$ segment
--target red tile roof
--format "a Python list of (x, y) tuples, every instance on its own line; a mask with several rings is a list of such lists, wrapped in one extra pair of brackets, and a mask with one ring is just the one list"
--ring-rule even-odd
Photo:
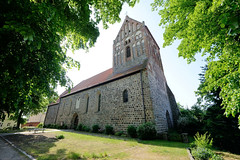
[(71, 90), (69, 93), (68, 90), (64, 91), (60, 96), (60, 97), (55, 103), (51, 103), (50, 106), (57, 104), (60, 102), (60, 98), (63, 97), (67, 96), (80, 91), (96, 86), (106, 82), (109, 82), (128, 75), (139, 71), (146, 68), (147, 62), (147, 60), (145, 60), (142, 64), (135, 66), (124, 71), (120, 73), (113, 73), (113, 68), (111, 68), (92, 77), (88, 79), (84, 80), (71, 89)]
[(94, 76), (88, 79), (84, 80), (71, 89), (71, 91), (72, 92), (68, 93), (68, 91), (63, 92), (63, 94), (61, 95), (65, 96), (69, 94), (72, 93), (76, 93), (74, 92), (80, 91), (84, 89), (89, 88), (96, 85), (100, 84), (108, 80), (108, 77), (112, 75), (113, 71), (113, 69), (111, 68)]

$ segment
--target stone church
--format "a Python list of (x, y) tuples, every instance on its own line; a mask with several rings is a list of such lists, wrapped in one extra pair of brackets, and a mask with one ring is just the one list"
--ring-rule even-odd
[(175, 125), (178, 118), (179, 113), (174, 96), (167, 84), (161, 60), (160, 49), (154, 38), (147, 27), (144, 22), (139, 22), (126, 16), (121, 28), (113, 42), (113, 67), (94, 76), (81, 82), (71, 89), (71, 92), (66, 91), (61, 94), (57, 102), (49, 105), (46, 115), (45, 121), (45, 125), (52, 124), (56, 124), (61, 125), (65, 124), (70, 128), (72, 128), (80, 123), (87, 126), (92, 127), (92, 125), (97, 124), (102, 128), (105, 128), (105, 125), (112, 125), (115, 131), (126, 131), (129, 125), (133, 125), (137, 126), (145, 122), (154, 122), (158, 133), (164, 132)]

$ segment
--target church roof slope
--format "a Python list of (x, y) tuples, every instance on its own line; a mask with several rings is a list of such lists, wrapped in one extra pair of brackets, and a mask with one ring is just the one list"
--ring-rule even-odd
[(89, 88), (102, 83), (106, 81), (107, 79), (108, 81), (108, 77), (112, 75), (113, 71), (113, 69), (111, 68), (107, 70), (96, 75), (92, 77), (82, 81), (74, 87), (72, 88), (70, 93), (68, 93), (68, 91), (64, 91), (67, 92), (63, 94), (63, 96), (65, 96), (69, 94), (74, 93), (78, 91), (85, 90), (83, 89)]
[[(113, 68), (111, 68), (92, 77), (82, 81), (74, 87), (73, 87), (69, 93), (68, 90), (64, 91), (60, 96), (60, 98), (63, 97), (73, 94), (77, 92), (79, 92), (83, 90), (88, 89), (95, 86), (108, 82), (121, 78), (139, 71), (145, 68), (146, 68), (147, 62), (147, 60), (145, 60), (142, 64), (138, 65), (135, 66), (124, 71), (120, 73), (113, 74)], [(59, 99), (56, 103), (49, 104), (52, 105), (59, 103)]]

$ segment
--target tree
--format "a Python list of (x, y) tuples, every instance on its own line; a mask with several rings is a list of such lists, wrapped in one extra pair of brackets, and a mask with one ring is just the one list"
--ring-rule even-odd
[(194, 135), (198, 132), (201, 132), (203, 127), (203, 121), (205, 114), (205, 108), (201, 107), (203, 106), (198, 103), (194, 104), (189, 110), (187, 107), (187, 109), (179, 103), (176, 104), (178, 105), (180, 112), (180, 116), (178, 120), (177, 127), (177, 131), (180, 133), (188, 133), (188, 134), (193, 136)]
[[(206, 114), (204, 115), (203, 122), (204, 122), (203, 129), (204, 132), (209, 132), (214, 140), (213, 143), (216, 147), (236, 153), (240, 153), (239, 149), (240, 145), (239, 143), (240, 139), (240, 131), (237, 126), (238, 122), (237, 117), (233, 117), (231, 116), (227, 117), (223, 115), (224, 111), (225, 110), (221, 107), (222, 101), (220, 97), (220, 93), (221, 89), (219, 87), (216, 91), (206, 92), (202, 92), (201, 88), (202, 88), (206, 85), (205, 78), (205, 74), (204, 74), (207, 70), (207, 66), (203, 67), (203, 72), (200, 76), (200, 82), (199, 88), (197, 94), (202, 96), (198, 99), (205, 103), (206, 108)], [(231, 134), (229, 134), (229, 131), (231, 131)]]
[(79, 68), (80, 64), (66, 55), (68, 49), (74, 50), (82, 48), (87, 49), (93, 46), (96, 40), (99, 35), (99, 31), (97, 25), (102, 21), (104, 28), (108, 28), (108, 25), (120, 20), (119, 16), (122, 6), (125, 2), (132, 6), (134, 5), (136, 0), (118, 0), (114, 1), (102, 0), (80, 0), (82, 1), (69, 0), (65, 1), (57, 0), (4, 0), (0, 2), (0, 59), (0, 86), (1, 90), (0, 95), (0, 119), (4, 119), (6, 113), (15, 113), (14, 116), (20, 119), (22, 114), (28, 112), (37, 112), (46, 105), (43, 101), (49, 101), (48, 97), (52, 97), (55, 94), (54, 90), (58, 84), (69, 87), (73, 86), (70, 80), (66, 75), (66, 70), (73, 67)]
[[(173, 41), (177, 39), (182, 40), (178, 47), (179, 55), (187, 60), (188, 64), (195, 60), (195, 56), (198, 52), (207, 57), (208, 69), (205, 73), (205, 85), (201, 89), (202, 92), (213, 92), (220, 88), (220, 97), (222, 100), (222, 104), (225, 109), (225, 115), (229, 116), (230, 115), (234, 116), (240, 112), (240, 36), (240, 4), (238, 0), (224, 0), (220, 1), (216, 0), (201, 0), (197, 1), (193, 0), (155, 0), (153, 4), (152, 3), (153, 10), (159, 10), (159, 14), (162, 18), (160, 24), (165, 28), (164, 37), (164, 47), (172, 44)], [(239, 118), (238, 116), (240, 126), (240, 115)]]

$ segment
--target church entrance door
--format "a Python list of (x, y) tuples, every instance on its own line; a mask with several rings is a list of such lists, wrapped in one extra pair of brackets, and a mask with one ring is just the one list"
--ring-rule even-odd
[(73, 125), (71, 125), (73, 129), (76, 129), (77, 128), (79, 119), (77, 114), (76, 113), (73, 115), (72, 124)]

